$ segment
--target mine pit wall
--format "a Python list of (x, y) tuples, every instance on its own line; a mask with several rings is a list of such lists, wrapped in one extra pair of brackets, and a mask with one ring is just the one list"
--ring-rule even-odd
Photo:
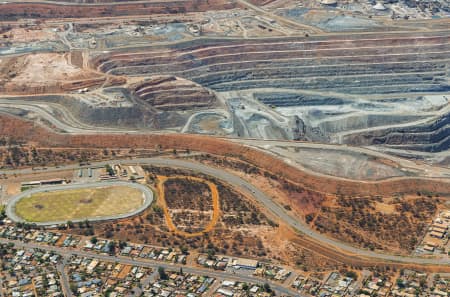
[(151, 121), (146, 122), (145, 120), (140, 122), (135, 119), (142, 119), (151, 118), (151, 115), (146, 115), (147, 112), (138, 106), (134, 105), (130, 107), (95, 107), (76, 99), (68, 97), (59, 97), (59, 103), (68, 109), (81, 121), (94, 126), (104, 126), (109, 127), (113, 126), (130, 127), (148, 127)]
[[(324, 90), (352, 94), (383, 94), (417, 92), (442, 92), (450, 90), (447, 80), (447, 61), (450, 57), (448, 50), (450, 50), (449, 37), (441, 36), (422, 39), (411, 37), (410, 39), (400, 40), (389, 39), (383, 40), (381, 45), (397, 47), (384, 48), (376, 44), (376, 40), (352, 40), (349, 44), (342, 42), (346, 46), (352, 46), (356, 48), (345, 48), (337, 42), (322, 42), (318, 45), (313, 42), (295, 43), (288, 41), (301, 41), (305, 39), (269, 39), (267, 43), (243, 41), (239, 44), (233, 40), (227, 44), (206, 42), (203, 46), (196, 43), (182, 43), (167, 47), (174, 52), (166, 51), (163, 56), (156, 59), (149, 55), (139, 51), (133, 56), (123, 56), (119, 53), (108, 57), (96, 59), (95, 63), (101, 71), (117, 74), (148, 75), (173, 73), (219, 92), (267, 87), (312, 90)], [(418, 53), (423, 47), (417, 48), (420, 44), (427, 47), (427, 61), (422, 61), (424, 53)], [(319, 54), (314, 49), (327, 49)], [(242, 61), (239, 65), (234, 64), (235, 60)], [(321, 58), (326, 59), (326, 64), (322, 64)], [(368, 46), (372, 47), (363, 49), (358, 46)], [(293, 61), (283, 61), (278, 59), (290, 59)], [(353, 79), (355, 75), (359, 76), (357, 80)], [(388, 61), (394, 64), (384, 64)], [(387, 79), (384, 74), (390, 74)], [(264, 60), (263, 64), (258, 60)], [(199, 49), (197, 52), (190, 52)]]
[(300, 170), (265, 152), (219, 138), (206, 136), (179, 134), (157, 134), (109, 135), (105, 134), (93, 135), (70, 135), (51, 132), (42, 127), (18, 118), (0, 115), (0, 135), (11, 136), (17, 141), (32, 142), (41, 146), (87, 148), (154, 148), (158, 143), (165, 149), (176, 149), (181, 150), (185, 149), (224, 156), (234, 156), (249, 162), (278, 176), (286, 178), (314, 191), (333, 194), (340, 193), (346, 195), (358, 196), (389, 195), (422, 192), (428, 192), (445, 196), (450, 195), (450, 181), (442, 179), (429, 179), (410, 177), (389, 179), (384, 181), (364, 182), (354, 181), (322, 176), (317, 176)]
[(344, 136), (344, 142), (361, 145), (385, 145), (398, 146), (405, 149), (411, 149), (420, 151), (435, 152), (446, 151), (450, 149), (450, 113), (449, 113), (430, 123), (415, 126), (399, 128), (391, 128), (380, 130), (352, 134)]
[(403, 116), (399, 115), (385, 115), (381, 114), (377, 115), (373, 114), (365, 114), (361, 115), (350, 116), (343, 119), (338, 119), (324, 120), (318, 125), (324, 133), (328, 134), (332, 133), (336, 133), (344, 131), (362, 129), (370, 128), (380, 126), (401, 124), (425, 118), (423, 116), (413, 115), (410, 116), (406, 115)]
[[(165, 50), (160, 47), (151, 47), (152, 56), (137, 48), (135, 55), (116, 53), (106, 57), (97, 57), (94, 63), (103, 71), (109, 71), (113, 74), (151, 75), (156, 74), (175, 74), (218, 92), (263, 88), (282, 88), (294, 90), (328, 91), (344, 94), (362, 95), (383, 94), (400, 94), (408, 97), (408, 93), (425, 92), (450, 92), (447, 64), (450, 57), (450, 38), (447, 32), (422, 33), (381, 33), (377, 35), (363, 34), (352, 35), (350, 41), (348, 36), (332, 36), (333, 40), (324, 40), (325, 37), (299, 38), (277, 38), (264, 40), (235, 40), (221, 41), (216, 39), (187, 41), (167, 46)], [(435, 125), (429, 126), (425, 123), (416, 126), (416, 131), (395, 127), (378, 131), (357, 132), (343, 137), (343, 143), (358, 145), (396, 145), (429, 152), (443, 151), (448, 149), (448, 127)], [(319, 128), (323, 134), (310, 134), (316, 140), (327, 140), (328, 134), (348, 129), (365, 129), (387, 123), (402, 123), (421, 119), (413, 117), (368, 116), (335, 123), (323, 122)], [(303, 98), (292, 97), (285, 101), (286, 106), (296, 106)], [(279, 106), (283, 103), (270, 96), (267, 101)], [(326, 103), (337, 103), (339, 98), (327, 98)], [(316, 98), (318, 102), (324, 98)]]
[(90, 88), (102, 85), (106, 79), (103, 75), (101, 77), (69, 82), (58, 82), (54, 84), (48, 85), (33, 86), (27, 85), (17, 85), (8, 83), (5, 85), (0, 85), (0, 93), (5, 93), (11, 95), (24, 95), (33, 94), (56, 93), (69, 91), (73, 91), (85, 88)]
[(76, 98), (68, 96), (47, 95), (45, 96), (37, 96), (27, 98), (31, 101), (46, 103), (46, 102), (59, 104), (68, 110), (81, 122), (95, 126), (105, 126), (109, 127), (113, 126), (130, 127), (147, 127), (149, 122), (143, 121), (139, 122), (135, 119), (141, 119), (150, 118), (151, 115), (146, 116), (146, 111), (140, 108), (136, 105), (129, 107), (94, 107)]
[(0, 19), (7, 20), (7, 19), (28, 18), (81, 18), (100, 17), (127, 16), (138, 15), (161, 14), (176, 14), (190, 12), (198, 12), (210, 10), (224, 10), (237, 8), (238, 4), (234, 1), (220, 0), (190, 0), (186, 1), (176, 1), (168, 2), (164, 1), (160, 2), (157, 1), (144, 3), (118, 3), (112, 4), (81, 5), (75, 3), (71, 4), (43, 3), (8, 3), (2, 4), (0, 12)]
[[(148, 82), (141, 85), (131, 92), (132, 96), (149, 104), (153, 107), (159, 110), (175, 111), (182, 110), (192, 110), (200, 108), (212, 107), (216, 102), (216, 97), (208, 90), (194, 84), (186, 86), (181, 86), (180, 90), (176, 85), (165, 85), (157, 86), (154, 88), (152, 82)], [(146, 89), (147, 86), (151, 88)]]

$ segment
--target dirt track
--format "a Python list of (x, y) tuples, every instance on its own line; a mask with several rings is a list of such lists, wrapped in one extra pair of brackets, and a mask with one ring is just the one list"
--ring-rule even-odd
[(159, 201), (162, 206), (165, 215), (165, 219), (169, 230), (177, 234), (181, 235), (185, 237), (193, 237), (202, 236), (206, 233), (211, 231), (215, 226), (219, 220), (220, 214), (219, 196), (217, 186), (211, 182), (203, 179), (194, 177), (176, 176), (171, 176), (170, 179), (175, 178), (184, 178), (190, 180), (207, 184), (211, 192), (213, 203), (213, 215), (211, 220), (202, 232), (191, 233), (179, 230), (174, 224), (170, 215), (168, 207), (165, 199), (164, 184), (169, 178), (166, 176), (157, 176), (159, 182), (157, 186), (160, 200)]

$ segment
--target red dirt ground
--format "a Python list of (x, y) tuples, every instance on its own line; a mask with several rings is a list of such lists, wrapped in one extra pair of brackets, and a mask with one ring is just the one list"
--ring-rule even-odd
[(233, 1), (219, 0), (191, 0), (189, 1), (159, 1), (144, 3), (117, 3), (113, 5), (109, 4), (83, 5), (67, 5), (47, 3), (8, 3), (2, 4), (2, 8), (0, 11), (0, 19), (15, 18), (27, 18), (31, 17), (48, 18), (81, 18), (123, 16), (162, 14), (171, 14), (191, 12), (199, 12), (209, 10), (217, 10), (232, 9), (238, 7), (237, 3)]
[(181, 134), (159, 134), (131, 135), (127, 134), (119, 135), (70, 135), (53, 133), (42, 127), (20, 119), (0, 114), (0, 135), (9, 135), (17, 140), (34, 143), (40, 146), (98, 148), (126, 148), (132, 148), (153, 147), (158, 144), (165, 149), (170, 149), (198, 151), (219, 155), (237, 157), (266, 170), (302, 185), (306, 188), (323, 193), (366, 196), (372, 195), (391, 195), (401, 193), (415, 193), (419, 191), (433, 193), (450, 194), (450, 180), (412, 178), (397, 178), (388, 180), (369, 182), (339, 180), (334, 178), (311, 175), (287, 164), (281, 160), (263, 152), (223, 139), (207, 136)]

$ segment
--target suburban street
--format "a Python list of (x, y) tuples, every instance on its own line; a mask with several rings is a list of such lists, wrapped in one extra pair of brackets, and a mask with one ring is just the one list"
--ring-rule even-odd
[(72, 293), (70, 289), (69, 278), (65, 271), (65, 266), (67, 263), (67, 259), (63, 257), (62, 263), (60, 263), (57, 265), (57, 269), (60, 275), (62, 288), (65, 297), (70, 297), (72, 296)]
[[(157, 157), (153, 158), (140, 158), (94, 162), (88, 166), (84, 166), (83, 168), (102, 166), (119, 163), (133, 165), (152, 165), (174, 167), (184, 168), (210, 175), (222, 180), (235, 188), (239, 189), (244, 193), (252, 196), (268, 210), (280, 220), (300, 232), (304, 236), (320, 243), (334, 250), (339, 249), (345, 253), (374, 260), (379, 260), (391, 262), (415, 264), (448, 266), (450, 263), (450, 259), (428, 258), (413, 256), (404, 256), (382, 253), (358, 248), (346, 243), (342, 242), (319, 233), (313, 230), (300, 219), (288, 213), (283, 207), (279, 205), (270, 197), (250, 183), (239, 177), (223, 170), (198, 163), (184, 160)], [(0, 171), (0, 174), (22, 174), (35, 172), (31, 168), (24, 169)], [(49, 168), (45, 171), (53, 171), (73, 169), (80, 169), (78, 163), (57, 168)]]
[[(164, 263), (146, 259), (147, 260), (132, 258), (132, 259), (120, 256), (112, 256), (77, 250), (73, 249), (61, 248), (53, 246), (30, 243), (25, 243), (20, 241), (4, 239), (0, 238), (0, 243), (4, 244), (13, 243), (16, 248), (36, 249), (40, 249), (57, 253), (66, 259), (74, 255), (84, 257), (94, 258), (105, 261), (130, 265), (146, 267), (156, 270), (160, 267), (162, 267), (167, 270), (179, 271), (181, 267), (184, 272), (200, 275), (207, 275), (220, 280), (224, 279), (259, 284), (270, 283), (271, 288), (275, 290), (279, 294), (287, 294), (293, 296), (306, 297), (298, 293), (298, 292), (282, 286), (282, 285), (259, 278), (242, 274), (235, 274), (224, 271), (219, 271), (210, 269), (173, 264)], [(62, 284), (64, 291), (68, 290), (70, 292), (67, 275), (62, 272)], [(61, 273), (63, 269), (63, 265), (59, 265), (57, 270)]]

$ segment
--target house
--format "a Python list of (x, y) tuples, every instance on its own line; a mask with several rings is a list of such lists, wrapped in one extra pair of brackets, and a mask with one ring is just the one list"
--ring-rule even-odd
[(225, 296), (231, 297), (235, 294), (231, 291), (223, 288), (220, 288), (216, 291), (219, 293)]
[(126, 255), (130, 254), (130, 253), (132, 249), (132, 247), (128, 246), (127, 246), (123, 248), (121, 252), (122, 255)]
[(444, 234), (443, 232), (432, 231), (431, 233), (430, 231), (430, 236), (435, 237), (440, 239), (443, 238)]
[(446, 219), (450, 219), (450, 211), (446, 211), (445, 214), (444, 212), (442, 216)]
[(229, 287), (234, 287), (236, 283), (235, 281), (225, 280), (222, 282), (222, 286)]
[(237, 269), (245, 269), (254, 270), (256, 269), (258, 265), (258, 261), (257, 260), (247, 259), (238, 258), (233, 261), (233, 267)]
[(91, 273), (96, 267), (99, 263), (99, 261), (95, 259), (94, 260), (93, 259), (87, 267), (87, 271), (89, 274), (89, 272)]
[(435, 251), (434, 250), (434, 246), (426, 245), (425, 245), (423, 249), (426, 251), (431, 252)]

